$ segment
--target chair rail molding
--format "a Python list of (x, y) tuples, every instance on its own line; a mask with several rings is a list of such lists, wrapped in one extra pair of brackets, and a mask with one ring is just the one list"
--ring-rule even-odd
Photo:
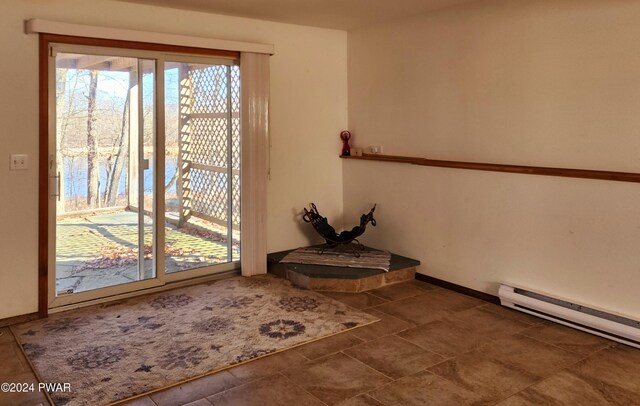
[(530, 166), (474, 162), (441, 160), (437, 160), (426, 158), (389, 155), (375, 154), (364, 154), (361, 156), (340, 156), (344, 159), (377, 161), (401, 163), (423, 166), (450, 168), (508, 173), (576, 178), (640, 183), (640, 173), (622, 172), (581, 169)]

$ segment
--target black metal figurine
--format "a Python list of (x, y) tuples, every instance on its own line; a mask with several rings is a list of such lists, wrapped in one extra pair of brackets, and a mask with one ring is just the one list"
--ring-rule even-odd
[(360, 225), (354, 227), (350, 230), (345, 230), (338, 234), (332, 226), (328, 222), (327, 218), (320, 215), (315, 204), (311, 202), (310, 210), (304, 209), (303, 221), (311, 223), (314, 228), (325, 240), (326, 244), (319, 249), (318, 253), (321, 254), (327, 249), (342, 246), (349, 246), (355, 257), (360, 257), (359, 251), (364, 250), (364, 246), (356, 239), (365, 232), (367, 224), (371, 222), (372, 226), (376, 226), (376, 221), (373, 216), (376, 207), (375, 203), (369, 213), (361, 215), (360, 220)]

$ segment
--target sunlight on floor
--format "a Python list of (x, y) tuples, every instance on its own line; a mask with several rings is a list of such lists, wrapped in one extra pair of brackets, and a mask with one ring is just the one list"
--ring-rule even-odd
[[(126, 211), (120, 211), (103, 214), (92, 213), (57, 220), (56, 270), (57, 274), (56, 291), (74, 293), (141, 280), (153, 277), (152, 260), (152, 224), (149, 216), (145, 216), (144, 237), (145, 244), (144, 269), (141, 275), (138, 265), (138, 213)], [(178, 228), (174, 224), (165, 223), (165, 265), (168, 273), (228, 262), (226, 232), (224, 228), (199, 219), (196, 223), (191, 221), (186, 227)], [(233, 246), (233, 260), (239, 260), (239, 248), (236, 240)]]

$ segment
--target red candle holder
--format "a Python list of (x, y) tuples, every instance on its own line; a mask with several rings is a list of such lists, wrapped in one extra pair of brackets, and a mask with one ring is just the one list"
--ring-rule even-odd
[(350, 156), (351, 154), (349, 143), (349, 141), (352, 135), (349, 131), (343, 130), (340, 134), (340, 139), (343, 141), (343, 145), (341, 155), (344, 156)]

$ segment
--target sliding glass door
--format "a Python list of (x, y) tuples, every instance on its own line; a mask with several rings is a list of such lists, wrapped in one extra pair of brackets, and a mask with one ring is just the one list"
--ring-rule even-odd
[(165, 188), (165, 216), (167, 227), (165, 242), (165, 267), (167, 274), (182, 273), (213, 265), (239, 261), (240, 193), (240, 155), (239, 70), (237, 66), (203, 63), (172, 59), (164, 63), (165, 93), (165, 170), (168, 181)]
[(52, 45), (49, 63), (50, 103), (49, 158), (49, 286), (49, 306), (54, 307), (159, 286), (168, 282), (234, 269), (239, 261), (240, 185), (239, 71), (232, 61), (68, 45)]

